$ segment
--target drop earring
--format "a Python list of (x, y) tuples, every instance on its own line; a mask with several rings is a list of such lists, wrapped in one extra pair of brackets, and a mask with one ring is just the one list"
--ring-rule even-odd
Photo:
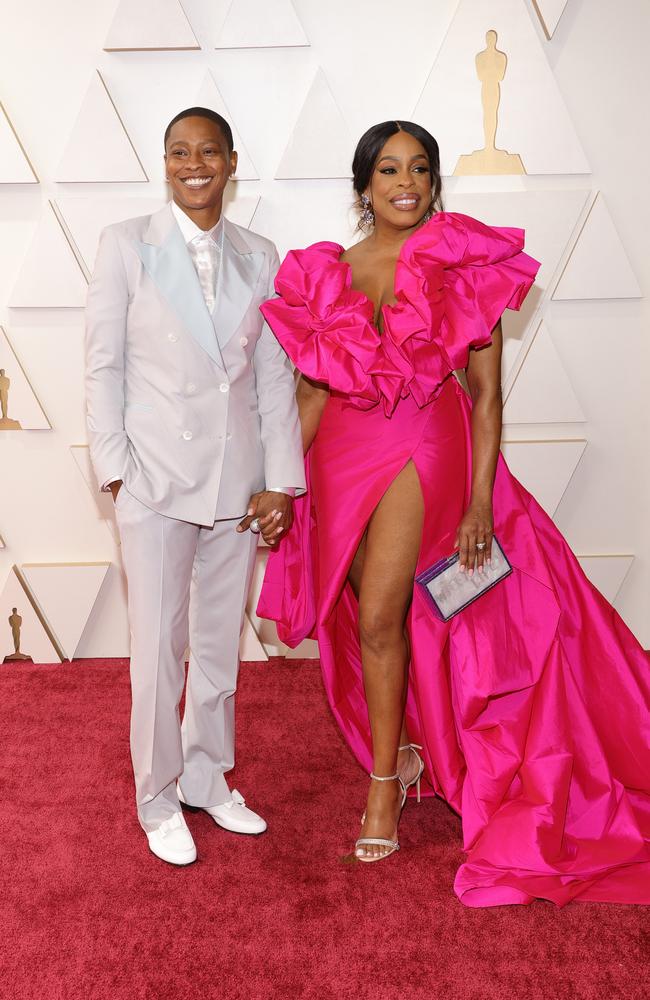
[(370, 200), (367, 195), (363, 194), (360, 199), (361, 207), (362, 209), (360, 214), (359, 225), (362, 229), (371, 227), (374, 225), (375, 217)]
[(426, 212), (421, 221), (421, 224), (425, 224), (430, 221), (434, 214), (435, 214), (434, 209), (434, 204), (433, 200), (432, 200)]

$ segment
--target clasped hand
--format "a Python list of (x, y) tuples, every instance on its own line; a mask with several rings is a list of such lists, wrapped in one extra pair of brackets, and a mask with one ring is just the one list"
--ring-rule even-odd
[[(483, 567), (490, 564), (493, 533), (493, 512), (491, 503), (472, 502), (467, 509), (458, 527), (454, 547), (459, 549), (459, 568), (461, 572), (467, 571), (471, 577), (476, 566), (479, 573), (483, 573)], [(484, 543), (483, 547), (476, 546)]]
[(293, 498), (284, 493), (262, 491), (251, 496), (246, 515), (236, 528), (239, 533), (250, 529), (251, 523), (256, 517), (259, 521), (260, 531), (265, 542), (272, 547), (278, 543), (282, 534), (290, 528), (293, 522)]

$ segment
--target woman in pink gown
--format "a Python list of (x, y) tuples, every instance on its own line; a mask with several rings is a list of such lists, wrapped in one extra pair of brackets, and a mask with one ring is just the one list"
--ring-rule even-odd
[[(526, 903), (540, 896), (562, 905), (571, 900), (650, 903), (650, 672), (647, 657), (618, 615), (589, 582), (553, 522), (509, 471), (500, 453), (500, 316), (506, 307), (519, 309), (539, 266), (523, 252), (523, 231), (490, 228), (466, 216), (441, 212), (438, 147), (427, 131), (411, 123), (388, 122), (370, 129), (359, 143), (353, 167), (355, 189), (370, 236), (347, 251), (328, 241), (288, 254), (276, 278), (277, 297), (261, 310), (301, 374), (298, 389), (309, 489), (295, 504), (296, 525), (270, 558), (258, 612), (277, 621), (280, 637), (292, 647), (308, 636), (318, 639), (324, 683), (332, 710), (353, 752), (372, 777), (356, 855), (362, 861), (384, 860), (398, 848), (397, 827), (406, 788), (419, 784), (421, 748), (425, 794), (438, 794), (461, 815), (466, 859), (456, 875), (455, 892), (467, 906)], [(413, 577), (458, 547), (465, 572), (480, 573), (490, 551), (493, 529), (513, 567), (513, 574), (445, 624), (433, 617)], [(469, 396), (452, 373), (466, 369)]]

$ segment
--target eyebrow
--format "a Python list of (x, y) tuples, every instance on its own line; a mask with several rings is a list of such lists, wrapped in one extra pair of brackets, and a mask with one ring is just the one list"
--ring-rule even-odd
[[(387, 155), (381, 158), (376, 162), (380, 163), (386, 160), (390, 160), (396, 162), (401, 162), (401, 157)], [(409, 162), (413, 162), (418, 159), (424, 159), (428, 161), (427, 155), (423, 153), (424, 154), (416, 154), (410, 158)]]

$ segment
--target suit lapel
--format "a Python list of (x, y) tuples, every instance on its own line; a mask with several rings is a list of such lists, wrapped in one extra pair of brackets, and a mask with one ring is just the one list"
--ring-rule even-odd
[(199, 280), (183, 237), (172, 213), (170, 205), (166, 206), (152, 215), (143, 242), (136, 243), (136, 249), (147, 272), (188, 331), (218, 366), (225, 369), (212, 318), (206, 306)]
[(224, 236), (222, 270), (217, 297), (213, 314), (213, 321), (219, 345), (223, 349), (239, 327), (248, 308), (257, 285), (264, 260), (264, 253), (260, 251), (253, 251), (235, 226), (224, 218)]

